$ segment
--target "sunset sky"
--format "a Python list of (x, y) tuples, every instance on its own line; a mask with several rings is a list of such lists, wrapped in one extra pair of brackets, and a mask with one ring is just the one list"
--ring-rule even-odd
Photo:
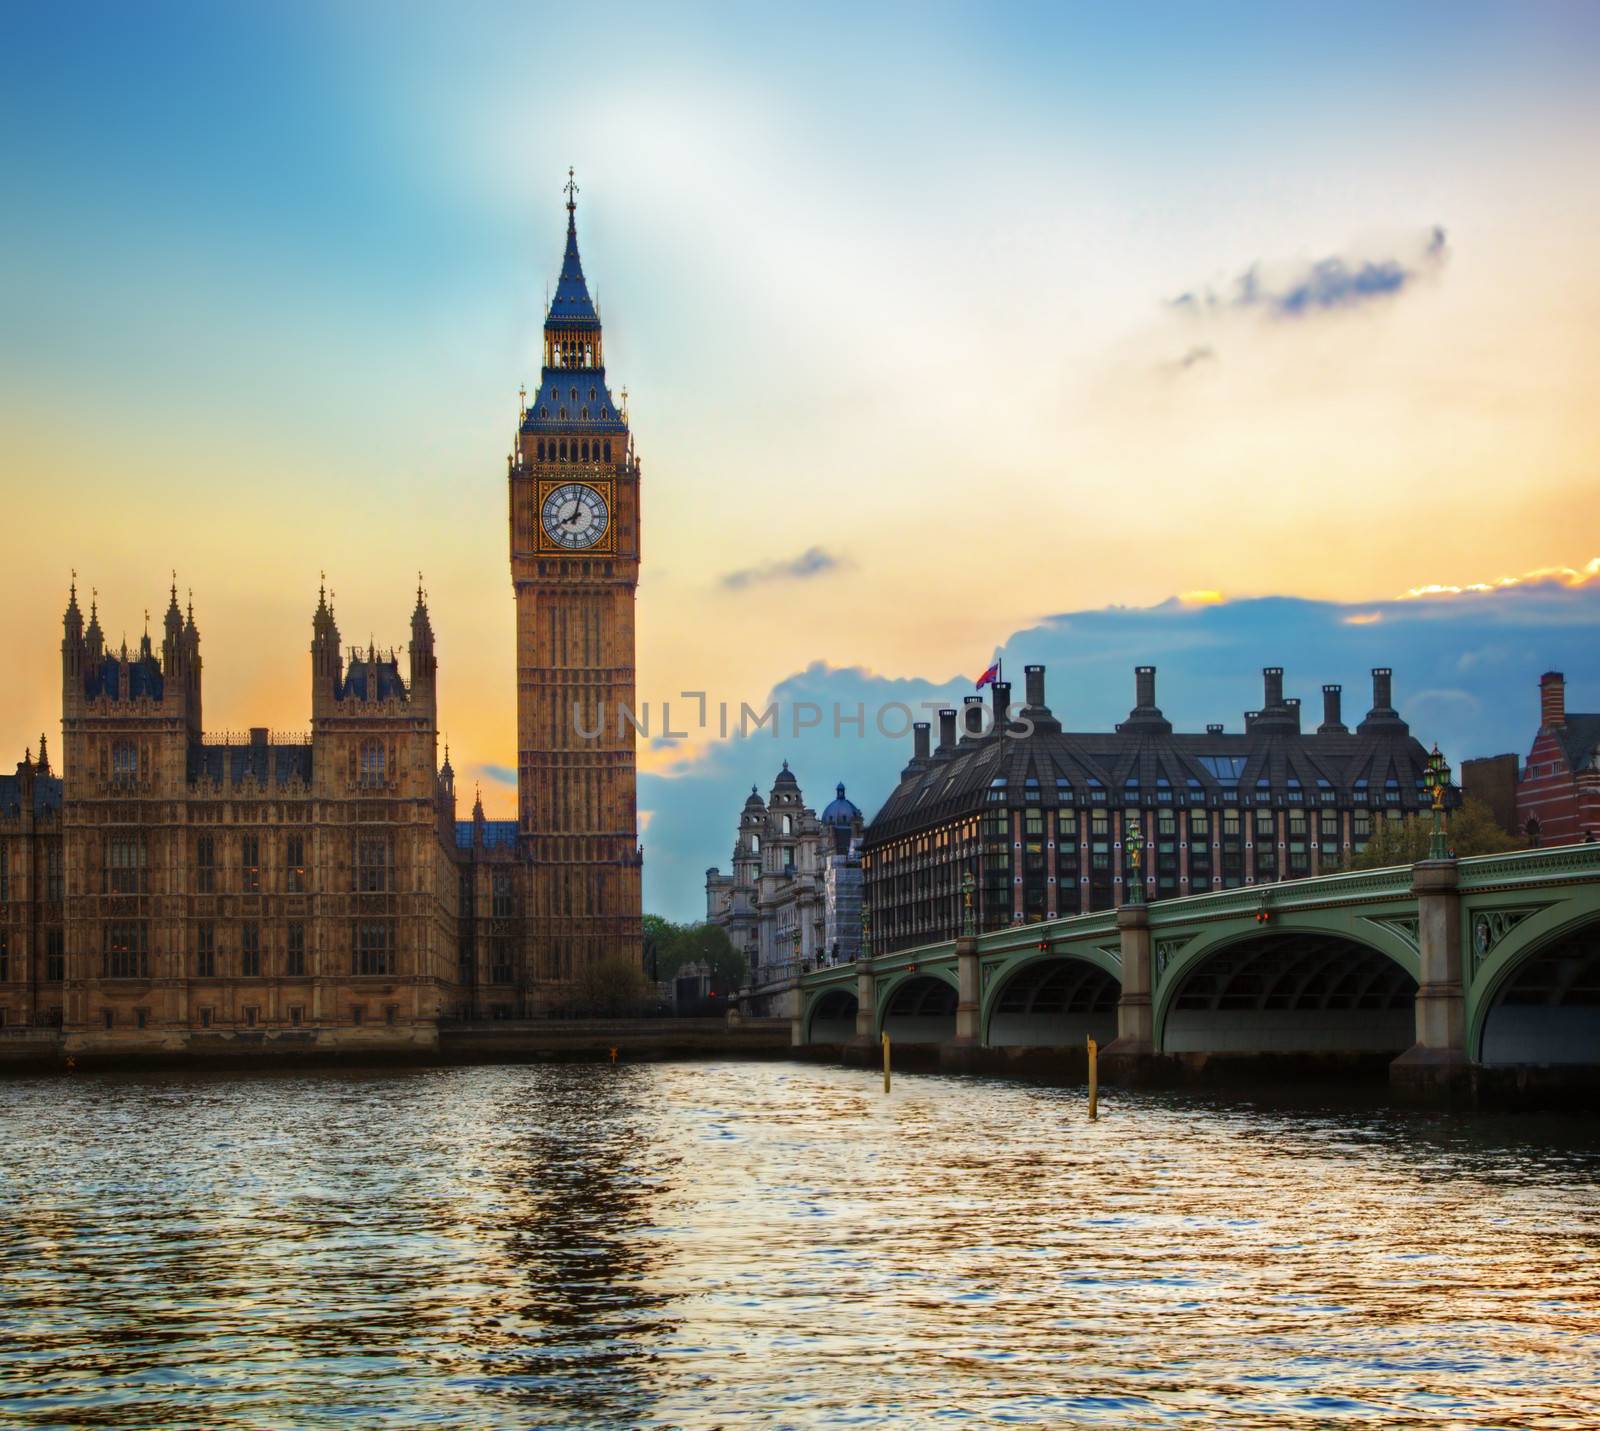
[[(1070, 612), (1157, 611), (1082, 670), (1077, 712), (1111, 720), (1131, 703), (1129, 667), (1157, 655), (1174, 613), (1229, 631), (1204, 670), (1238, 694), (1221, 720), (1256, 702), (1261, 664), (1297, 667), (1308, 611), (1349, 636), (1297, 688), (1310, 705), (1323, 679), (1344, 679), (1356, 707), (1366, 666), (1394, 663), (1404, 712), (1404, 662), (1503, 644), (1509, 666), (1473, 662), (1433, 723), (1458, 758), (1532, 737), (1528, 670), (1566, 662), (1575, 708), (1600, 709), (1592, 652), (1600, 588), (1600, 264), (1600, 5), (753, 7), (202, 3), (10, 7), (0, 65), (0, 380), (6, 543), (0, 748), (8, 762), (59, 726), (59, 623), (72, 567), (114, 641), (163, 609), (172, 568), (195, 597), (211, 727), (307, 727), (310, 620), (325, 569), (346, 641), (403, 646), (418, 570), (425, 574), (440, 651), (442, 721), (469, 804), (477, 782), (491, 815), (514, 812), (514, 655), (503, 485), (520, 384), (536, 382), (542, 301), (560, 266), (565, 170), (576, 166), (583, 265), (604, 312), (610, 383), (626, 388), (645, 475), (638, 694), (654, 704), (687, 689), (754, 704), (802, 679), (852, 693), (863, 680), (958, 693), (1001, 646), (1017, 666), (1051, 642), (1071, 662)], [(642, 750), (648, 907), (692, 914), (705, 865), (725, 860), (743, 787), (768, 786), (784, 749), (700, 742)], [(802, 780), (819, 805), (846, 770), (863, 805), (881, 798), (904, 756), (810, 749)], [(1439, 591), (1528, 577), (1500, 593)]]

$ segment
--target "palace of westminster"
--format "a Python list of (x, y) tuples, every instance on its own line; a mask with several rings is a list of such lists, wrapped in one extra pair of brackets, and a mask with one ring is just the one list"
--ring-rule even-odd
[(258, 729), (243, 738), (208, 735), (202, 723), (202, 644), (192, 609), (180, 611), (175, 582), (158, 650), (147, 633), (136, 649), (109, 649), (92, 601), (86, 623), (74, 584), (64, 617), (60, 770), (53, 769), (45, 737), (0, 784), (0, 1024), (52, 1031), (68, 1051), (430, 1045), (442, 1019), (525, 1017), (563, 1009), (584, 966), (638, 955), (641, 905), (633, 730), (580, 737), (572, 704), (634, 705), (634, 605), (640, 546), (640, 468), (625, 416), (606, 385), (601, 324), (581, 270), (570, 181), (565, 258), (546, 320), (540, 389), (525, 400), (508, 466), (509, 532), (517, 643), (518, 819), (457, 818), (453, 769), (438, 763), (437, 668), (429, 613), (419, 585), (405, 669), (394, 652), (345, 650), (325, 591), (312, 618), (310, 736), (284, 739)]

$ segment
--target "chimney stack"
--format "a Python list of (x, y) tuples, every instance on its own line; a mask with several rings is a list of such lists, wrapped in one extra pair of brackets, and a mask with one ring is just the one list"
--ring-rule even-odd
[(1565, 727), (1565, 706), (1564, 673), (1552, 671), (1540, 676), (1541, 726), (1558, 730)]
[(1041, 665), (1029, 665), (1024, 667), (1025, 673), (1025, 687), (1027, 707), (1034, 710), (1045, 708), (1045, 667)]
[(1206, 733), (1209, 735), (1221, 735), (1224, 731), (1224, 725), (1221, 723), (1211, 723), (1206, 725)]
[(1387, 712), (1392, 710), (1392, 668), (1373, 668), (1371, 672), (1373, 693), (1372, 702), (1374, 712)]
[(1156, 666), (1139, 666), (1135, 668), (1136, 680), (1136, 708), (1146, 710), (1155, 708), (1156, 702), (1155, 686)]
[(1008, 710), (1010, 702), (1011, 686), (1009, 682), (997, 681), (992, 685), (993, 703), (993, 726), (996, 731), (1003, 731), (1008, 723)]
[(1270, 711), (1279, 709), (1284, 705), (1283, 690), (1283, 667), (1263, 667), (1264, 689), (1263, 710)]
[(964, 697), (960, 715), (962, 739), (974, 738), (983, 732), (982, 716), (983, 696), (974, 694)]
[(1319, 728), (1318, 734), (1345, 733), (1346, 728), (1342, 722), (1342, 686), (1338, 684), (1324, 684), (1322, 688), (1324, 703), (1324, 715), (1322, 724)]
[(942, 708), (938, 711), (940, 728), (939, 748), (946, 751), (953, 750), (957, 741), (957, 711), (953, 708)]
[(914, 759), (925, 760), (930, 756), (930, 723), (925, 721), (913, 723), (914, 747)]
[(1285, 699), (1284, 708), (1292, 715), (1294, 731), (1298, 734), (1301, 729), (1301, 700), (1298, 696)]

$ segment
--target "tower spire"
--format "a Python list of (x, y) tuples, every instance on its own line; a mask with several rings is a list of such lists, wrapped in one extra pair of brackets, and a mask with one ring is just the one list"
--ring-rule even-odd
[(547, 343), (546, 366), (573, 367), (599, 367), (598, 341), (599, 317), (587, 288), (578, 247), (575, 219), (577, 186), (570, 167), (569, 178), (564, 188), (568, 218), (565, 252), (554, 297), (549, 304), (545, 326)]

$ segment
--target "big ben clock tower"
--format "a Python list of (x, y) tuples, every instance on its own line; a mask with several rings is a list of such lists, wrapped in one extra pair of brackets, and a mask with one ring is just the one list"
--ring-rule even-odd
[(635, 599), (640, 549), (640, 465), (634, 453), (626, 417), (607, 385), (601, 321), (585, 284), (575, 231), (576, 186), (568, 172), (566, 246), (560, 276), (544, 325), (543, 365), (538, 389), (527, 396), (509, 469), (511, 567), (517, 615), (519, 833), (528, 869), (523, 980), (533, 1010), (548, 1007), (582, 968), (616, 956), (638, 961), (641, 939), (641, 860), (637, 841), (635, 732), (620, 712), (635, 709)]

